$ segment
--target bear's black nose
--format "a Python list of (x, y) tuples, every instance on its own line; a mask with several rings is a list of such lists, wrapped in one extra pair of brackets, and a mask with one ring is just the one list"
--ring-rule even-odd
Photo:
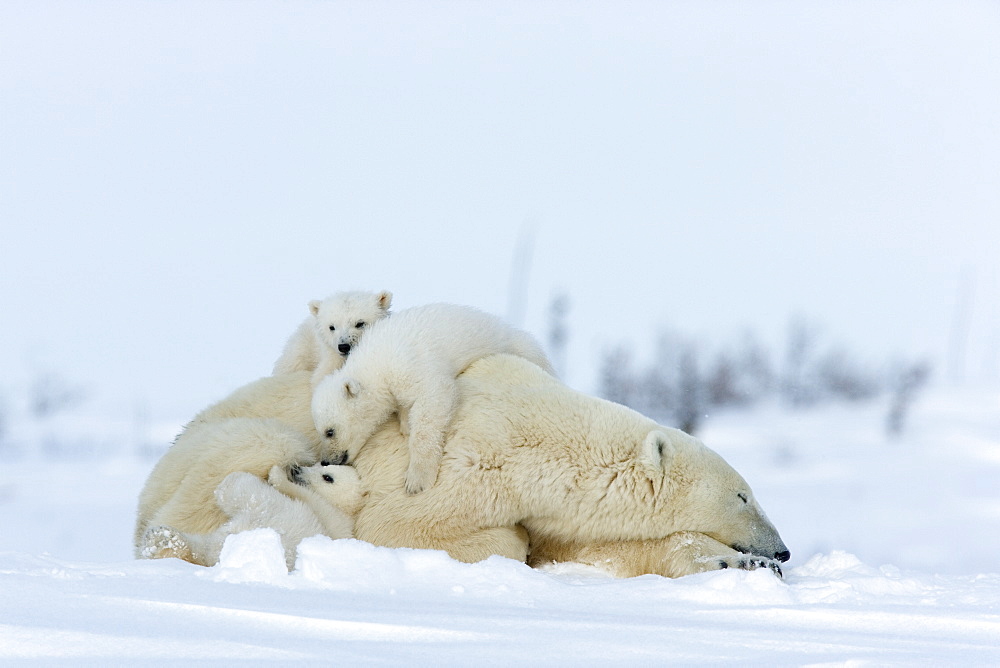
[(779, 552), (775, 554), (775, 559), (783, 563), (789, 561), (790, 557), (790, 551), (786, 550), (785, 551)]
[(338, 345), (338, 351), (343, 355), (347, 355), (351, 349), (351, 345), (346, 343), (342, 343)]

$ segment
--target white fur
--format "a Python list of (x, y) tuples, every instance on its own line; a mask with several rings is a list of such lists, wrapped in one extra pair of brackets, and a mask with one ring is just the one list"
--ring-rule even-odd
[(239, 471), (249, 472), (263, 479), (274, 465), (313, 464), (320, 460), (320, 441), (315, 431), (310, 409), (311, 388), (309, 372), (301, 371), (262, 378), (238, 389), (227, 397), (197, 414), (186, 426), (152, 470), (140, 494), (134, 537), (134, 542), (138, 551), (144, 531), (150, 526), (165, 525), (193, 533), (210, 533), (229, 519), (214, 502), (214, 490), (228, 473)]
[(585, 561), (624, 576), (654, 573), (673, 577), (721, 567), (778, 568), (777, 559), (787, 558), (785, 545), (755, 499), (747, 482), (720, 456), (686, 433), (660, 425), (624, 406), (578, 393), (517, 356), (495, 355), (476, 361), (456, 381), (459, 397), (436, 484), (416, 497), (407, 494), (398, 481), (407, 464), (407, 444), (391, 422), (375, 433), (354, 462), (372, 492), (356, 523), (355, 537), (379, 545), (443, 549), (457, 559), (476, 562), (494, 553), (538, 565), (551, 561)]
[(304, 370), (313, 372), (314, 386), (324, 376), (340, 368), (361, 337), (373, 324), (389, 315), (392, 297), (390, 291), (374, 292), (348, 291), (335, 294), (323, 300), (313, 300), (308, 303), (309, 315), (299, 326), (287, 342), (281, 355), (275, 362), (272, 375)]
[[(406, 439), (392, 416), (361, 450), (354, 465), (371, 492), (356, 520), (354, 537), (377, 545), (444, 550), (456, 559), (473, 563), (495, 554), (537, 565), (553, 561), (579, 561), (603, 567), (622, 577), (651, 573), (672, 577), (723, 567), (777, 567), (771, 557), (787, 558), (786, 547), (739, 473), (695, 438), (662, 426), (628, 408), (574, 391), (522, 358), (498, 354), (475, 362), (456, 379), (459, 406), (449, 428), (437, 483), (416, 497), (405, 492), (404, 477), (411, 459)], [(189, 533), (211, 533), (229, 520), (216, 503), (212, 492), (228, 473), (247, 469), (264, 479), (274, 464), (318, 461), (320, 447), (310, 411), (310, 373), (302, 372), (259, 379), (197, 415), (152, 471), (142, 493), (136, 527), (141, 539), (146, 527), (164, 524)]]
[(215, 490), (215, 502), (230, 520), (211, 533), (190, 533), (160, 524), (147, 529), (142, 540), (142, 556), (149, 558), (178, 557), (206, 566), (217, 564), (225, 539), (230, 535), (253, 529), (268, 527), (276, 530), (281, 538), (289, 571), (293, 568), (298, 544), (305, 538), (322, 534), (335, 539), (353, 537), (354, 518), (362, 506), (367, 493), (355, 470), (350, 467), (317, 464), (311, 467), (286, 469), (275, 465), (269, 473), (267, 483), (251, 473), (237, 472), (228, 474)]
[(405, 478), (407, 493), (416, 494), (433, 485), (438, 473), (446, 430), (451, 421), (457, 402), (456, 377), (475, 361), (489, 355), (503, 353), (519, 356), (552, 373), (552, 368), (542, 349), (529, 334), (508, 325), (497, 317), (470, 307), (446, 304), (434, 304), (407, 309), (396, 314), (373, 329), (339, 371), (323, 379), (315, 388), (312, 407), (316, 428), (327, 440), (327, 457), (336, 462), (352, 462), (373, 432), (395, 412), (399, 414), (400, 429), (409, 439), (409, 466)]

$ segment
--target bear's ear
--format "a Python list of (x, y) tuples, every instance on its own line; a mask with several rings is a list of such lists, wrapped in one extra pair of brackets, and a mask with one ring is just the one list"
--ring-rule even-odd
[(315, 316), (317, 315), (322, 302), (319, 300), (311, 300), (308, 304), (309, 310), (312, 315)]
[(674, 454), (675, 448), (668, 434), (661, 430), (652, 430), (647, 435), (643, 443), (641, 456), (647, 463), (656, 468), (666, 469)]
[(360, 393), (361, 389), (360, 383), (353, 379), (347, 379), (344, 384), (345, 394), (348, 398), (352, 398), (356, 397)]
[(378, 308), (384, 311), (388, 311), (391, 305), (392, 297), (392, 293), (388, 291), (381, 291), (377, 296), (377, 302)]

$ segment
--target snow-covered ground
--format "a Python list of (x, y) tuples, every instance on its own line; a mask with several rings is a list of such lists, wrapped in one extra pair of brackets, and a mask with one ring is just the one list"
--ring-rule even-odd
[(69, 425), (12, 426), (0, 456), (0, 659), (71, 660), (74, 665), (202, 659), (212, 663), (262, 661), (394, 664), (404, 663), (605, 665), (723, 663), (789, 665), (834, 663), (1000, 665), (1000, 389), (937, 389), (920, 396), (903, 437), (888, 441), (882, 433), (884, 406), (873, 404), (792, 412), (779, 408), (709, 416), (701, 437), (747, 477), (793, 554), (782, 581), (768, 572), (720, 571), (674, 580), (651, 576), (619, 581), (576, 565), (538, 571), (500, 557), (468, 566), (437, 552), (376, 548), (360, 542), (313, 538), (302, 545), (296, 570), (286, 574), (274, 535), (265, 530), (232, 538), (219, 566), (204, 568), (173, 560), (133, 561), (131, 535), (136, 497), (156, 457), (136, 454), (126, 427), (103, 434), (85, 456), (53, 445)]

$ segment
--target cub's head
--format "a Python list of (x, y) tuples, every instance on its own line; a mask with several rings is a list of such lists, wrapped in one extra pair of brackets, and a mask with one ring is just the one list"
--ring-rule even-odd
[(394, 406), (378, 394), (347, 374), (347, 368), (321, 379), (314, 390), (312, 400), (312, 412), (315, 426), (321, 438), (323, 457), (332, 463), (345, 464), (353, 462), (357, 454), (378, 427), (389, 415)]
[(367, 486), (362, 482), (354, 468), (349, 466), (333, 465), (326, 462), (307, 467), (293, 465), (286, 468), (285, 472), (289, 480), (296, 484), (308, 487), (319, 494), (330, 503), (351, 516), (356, 515), (364, 505), (368, 494)]
[(314, 319), (314, 325), (320, 340), (343, 357), (347, 356), (357, 344), (364, 332), (376, 322), (388, 316), (392, 298), (392, 294), (386, 290), (377, 293), (363, 292), (341, 292), (322, 300), (309, 301), (309, 310)]
[(784, 562), (790, 558), (790, 552), (756, 500), (748, 484), (723, 458), (696, 439), (678, 430), (660, 428), (653, 430), (646, 436), (640, 457), (653, 475), (664, 478), (664, 489), (669, 491), (670, 516), (678, 529), (705, 534), (738, 551)]

